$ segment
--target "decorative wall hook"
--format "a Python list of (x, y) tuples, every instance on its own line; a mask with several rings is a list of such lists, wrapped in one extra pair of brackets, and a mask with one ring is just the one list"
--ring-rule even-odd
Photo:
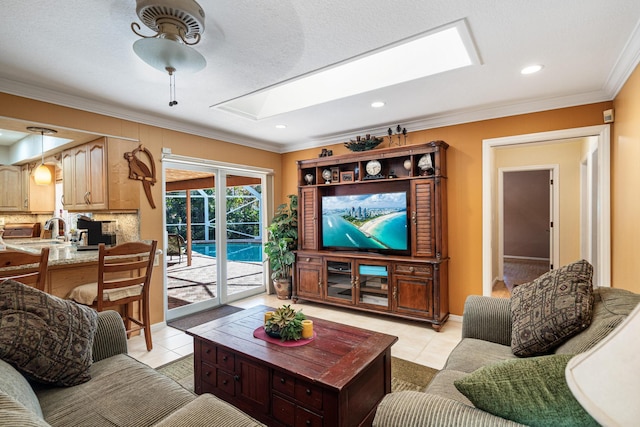
[[(129, 178), (135, 180), (141, 180), (147, 198), (152, 208), (156, 208), (151, 191), (151, 186), (157, 182), (156, 175), (155, 162), (150, 151), (141, 144), (137, 148), (130, 152), (124, 153), (124, 158), (128, 161), (129, 167)], [(143, 152), (147, 157), (150, 163), (150, 167), (135, 155), (139, 152)]]

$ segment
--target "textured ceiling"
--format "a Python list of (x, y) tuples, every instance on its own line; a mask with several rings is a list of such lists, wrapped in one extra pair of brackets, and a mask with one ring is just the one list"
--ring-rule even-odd
[[(62, 2), (27, 0), (3, 2), (0, 22), (0, 91), (265, 149), (282, 152), (340, 142), (364, 133), (383, 135), (388, 127), (399, 123), (410, 131), (451, 124), (612, 99), (640, 59), (640, 2), (636, 0), (541, 0), (537, 1), (485, 0), (412, 1), (408, 0), (288, 0), (266, 1), (232, 0), (198, 0), (207, 15), (202, 42), (194, 47), (207, 58), (207, 68), (194, 74), (176, 74), (178, 106), (169, 107), (169, 76), (148, 66), (133, 53), (132, 45), (138, 38), (130, 29), (131, 22), (138, 22), (134, 0), (66, 0)], [(256, 121), (208, 107), (326, 67), (460, 19), (466, 20), (481, 59), (481, 64)], [(532, 76), (520, 76), (519, 70), (530, 63), (543, 63), (544, 71)], [(374, 110), (368, 105), (375, 100), (385, 100), (386, 107)], [(275, 124), (286, 124), (287, 129), (276, 129)]]

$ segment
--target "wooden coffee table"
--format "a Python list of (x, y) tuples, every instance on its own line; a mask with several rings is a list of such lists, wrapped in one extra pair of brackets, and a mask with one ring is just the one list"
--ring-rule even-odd
[(230, 315), (193, 328), (186, 332), (194, 338), (195, 372), (195, 391), (199, 394), (210, 392), (270, 426), (362, 426), (371, 424), (378, 404), (385, 394), (391, 392), (391, 346), (397, 341), (397, 337), (310, 317), (314, 324), (315, 338), (307, 344), (294, 347), (286, 347), (253, 337), (254, 330), (263, 325), (265, 311), (272, 310), (264, 306), (259, 306)]

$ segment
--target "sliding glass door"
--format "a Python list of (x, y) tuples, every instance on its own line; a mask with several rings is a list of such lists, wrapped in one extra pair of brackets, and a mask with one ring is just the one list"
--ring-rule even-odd
[(166, 320), (170, 320), (266, 291), (266, 273), (262, 260), (263, 252), (262, 247), (265, 216), (263, 191), (266, 187), (266, 173), (217, 166), (192, 160), (181, 160), (163, 159), (163, 168), (166, 254), (165, 267)]

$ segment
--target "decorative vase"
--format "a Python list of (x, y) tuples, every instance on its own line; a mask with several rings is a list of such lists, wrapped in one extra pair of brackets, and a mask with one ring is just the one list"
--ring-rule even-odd
[(285, 300), (289, 299), (291, 294), (291, 283), (289, 279), (274, 279), (273, 283), (276, 293), (278, 299)]
[(310, 174), (306, 174), (304, 178), (307, 184), (309, 185), (313, 184), (313, 175), (309, 173)]

